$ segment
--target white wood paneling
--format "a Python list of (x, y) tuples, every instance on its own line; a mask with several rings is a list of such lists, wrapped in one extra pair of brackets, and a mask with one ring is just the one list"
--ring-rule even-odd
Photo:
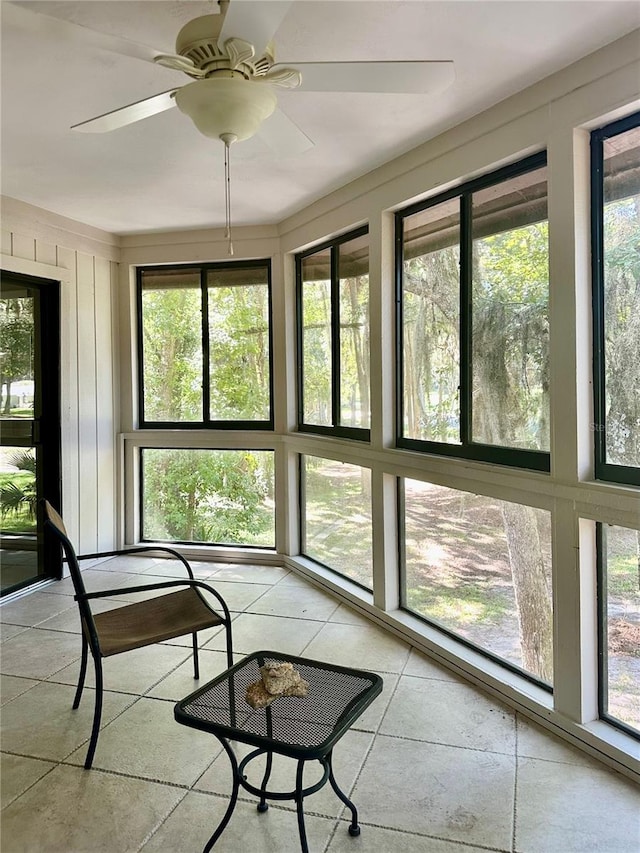
[(114, 348), (114, 306), (117, 293), (117, 253), (116, 238), (13, 200), (3, 199), (2, 268), (40, 278), (61, 281), (61, 408), (62, 510), (67, 528), (80, 551), (112, 548), (117, 544), (115, 519), (117, 512), (116, 494), (117, 468), (115, 437), (118, 432), (114, 365), (118, 362)]

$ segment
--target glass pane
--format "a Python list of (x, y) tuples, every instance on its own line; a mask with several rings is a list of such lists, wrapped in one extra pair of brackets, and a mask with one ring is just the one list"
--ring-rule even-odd
[(460, 229), (459, 199), (453, 199), (404, 218), (404, 255), (402, 293), (403, 339), (403, 434), (406, 438), (452, 443), (460, 443), (460, 410), (459, 393), (460, 371), (460, 296), (459, 251)]
[(601, 556), (603, 565), (606, 624), (605, 653), (603, 657), (605, 692), (605, 713), (640, 731), (640, 530), (608, 525), (603, 527), (603, 542), (604, 552)]
[(370, 428), (369, 350), (369, 277), (368, 234), (338, 246), (340, 309), (340, 424), (351, 427)]
[(203, 421), (202, 388), (202, 333), (200, 275), (198, 271), (171, 270), (142, 273), (142, 306), (144, 413), (147, 422), (184, 422)]
[(640, 467), (640, 305), (640, 172), (637, 167), (640, 150), (640, 128), (635, 128), (604, 141), (604, 323), (605, 329), (604, 356), (605, 363), (606, 461), (613, 464)]
[(331, 385), (332, 376), (331, 293), (331, 276), (330, 249), (302, 259), (302, 360), (303, 422), (309, 424), (331, 426), (333, 422)]
[(274, 480), (273, 452), (259, 450), (159, 449), (147, 448), (141, 451), (143, 503), (142, 538), (146, 540), (249, 545), (273, 548), (275, 543)]
[(0, 447), (0, 514), (1, 540), (1, 565), (0, 578), (2, 591), (36, 578), (39, 574), (36, 513), (38, 497), (36, 483), (36, 452), (34, 447), (5, 447)]
[[(228, 272), (209, 273), (208, 303), (210, 360), (210, 420), (270, 420), (269, 315), (269, 296), (266, 269), (258, 271), (235, 270), (233, 274), (241, 279), (241, 283), (224, 284), (231, 276)], [(255, 277), (256, 272), (262, 275), (262, 283), (242, 283), (242, 277)]]
[(369, 469), (349, 464), (303, 455), (302, 460), (304, 483), (303, 493), (305, 502), (302, 509), (304, 520), (304, 554), (368, 588), (372, 589), (372, 531), (371, 508), (371, 477)]
[(404, 479), (405, 514), (405, 558), (406, 586), (403, 592), (406, 607), (470, 642), (548, 683), (553, 681), (553, 628), (551, 586), (551, 547), (550, 514), (546, 511), (413, 480)]
[(34, 342), (34, 298), (28, 294), (27, 289), (12, 282), (7, 281), (2, 283), (2, 294), (0, 300), (0, 412), (3, 419), (12, 418), (34, 418)]
[(546, 167), (513, 178), (473, 194), (472, 374), (472, 439), (476, 442), (507, 447), (549, 451), (548, 302), (548, 238), (546, 192)]

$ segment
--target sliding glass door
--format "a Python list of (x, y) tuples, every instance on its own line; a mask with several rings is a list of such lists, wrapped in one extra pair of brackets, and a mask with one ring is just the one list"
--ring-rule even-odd
[(6, 595), (45, 578), (59, 576), (61, 559), (55, 551), (45, 552), (40, 501), (45, 496), (58, 507), (60, 503), (60, 414), (59, 373), (60, 351), (59, 314), (59, 283), (3, 272), (0, 281), (0, 578), (1, 595)]

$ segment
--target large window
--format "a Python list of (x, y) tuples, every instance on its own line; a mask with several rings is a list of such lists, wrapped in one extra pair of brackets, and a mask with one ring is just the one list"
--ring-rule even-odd
[(640, 151), (640, 112), (632, 116), (612, 124), (592, 134), (592, 175), (594, 314), (594, 361), (596, 478), (640, 486)]
[(184, 449), (142, 448), (141, 453), (141, 538), (146, 541), (163, 541), (192, 543), (248, 545), (273, 548), (275, 544), (274, 471), (273, 451), (258, 450)]
[(371, 501), (371, 473), (369, 469), (355, 465), (309, 456), (301, 456), (301, 532), (303, 554), (368, 588), (372, 589), (372, 524)]
[(543, 153), (402, 211), (396, 215), (396, 245), (398, 292), (398, 393), (397, 444), (402, 447), (540, 470), (549, 471), (548, 286), (548, 245), (546, 157)]
[(271, 314), (270, 265), (268, 260), (186, 267), (157, 267), (140, 269), (138, 278), (140, 423), (141, 427), (222, 427), (273, 428), (271, 382)]
[(402, 568), (401, 600), (402, 606), (503, 662), (518, 668), (545, 685), (553, 682), (553, 621), (551, 587), (551, 542), (550, 515), (547, 511), (410, 479), (401, 480)]
[(298, 380), (299, 430), (368, 440), (370, 419), (369, 355), (369, 284), (368, 233), (365, 227), (297, 256), (298, 353), (299, 373)]
[(597, 530), (600, 604), (600, 716), (640, 737), (640, 530), (611, 525), (599, 524)]

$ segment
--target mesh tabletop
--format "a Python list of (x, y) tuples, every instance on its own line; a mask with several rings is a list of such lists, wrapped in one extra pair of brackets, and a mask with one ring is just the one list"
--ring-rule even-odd
[[(176, 720), (185, 725), (296, 757), (310, 758), (325, 755), (381, 691), (382, 679), (376, 674), (271, 652), (264, 651), (254, 653), (174, 706)], [(261, 679), (260, 667), (265, 664), (291, 662), (309, 686), (306, 697), (279, 696), (265, 709), (254, 709), (245, 699), (247, 686)]]

